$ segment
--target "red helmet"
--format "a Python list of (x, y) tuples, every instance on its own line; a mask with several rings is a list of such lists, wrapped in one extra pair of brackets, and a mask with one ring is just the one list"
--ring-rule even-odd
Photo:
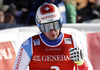
[(53, 4), (49, 3), (47, 3), (42, 5), (37, 9), (36, 16), (36, 23), (42, 32), (48, 32), (52, 29), (57, 30), (61, 28), (62, 26), (62, 20), (60, 12), (57, 6)]

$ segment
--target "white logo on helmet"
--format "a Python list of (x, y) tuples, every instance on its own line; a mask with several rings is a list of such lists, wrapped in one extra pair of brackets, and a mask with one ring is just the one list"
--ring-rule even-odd
[(47, 10), (47, 11), (51, 8), (46, 7), (45, 10)]

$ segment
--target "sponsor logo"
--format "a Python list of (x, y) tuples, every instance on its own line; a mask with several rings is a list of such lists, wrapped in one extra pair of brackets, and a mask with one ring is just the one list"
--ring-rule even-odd
[(15, 69), (16, 70), (18, 70), (21, 60), (23, 52), (23, 47), (22, 49), (21, 47), (20, 52), (17, 63)]
[(54, 14), (52, 15), (41, 17), (41, 21), (42, 20), (53, 18), (57, 16), (57, 14)]
[(11, 51), (10, 48), (5, 48), (7, 49), (0, 49), (0, 60), (4, 58), (5, 59), (11, 59), (12, 57)]
[(68, 61), (69, 59), (68, 55), (34, 55), (32, 59), (32, 60), (37, 61)]
[(11, 42), (12, 41), (7, 41), (5, 42), (0, 42), (0, 70), (13, 70), (13, 66), (15, 61), (16, 55), (14, 48), (14, 47)]
[(46, 48), (45, 51), (61, 51), (61, 48)]
[(28, 45), (29, 44), (29, 40), (26, 40), (23, 44), (23, 46)]
[(33, 39), (34, 45), (34, 46), (39, 45), (40, 45), (40, 39), (35, 39), (34, 41)]
[(64, 38), (65, 44), (72, 44), (71, 38)]

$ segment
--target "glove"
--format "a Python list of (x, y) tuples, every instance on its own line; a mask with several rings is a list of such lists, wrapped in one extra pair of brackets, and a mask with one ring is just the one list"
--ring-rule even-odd
[(84, 59), (83, 53), (81, 49), (77, 48), (71, 48), (69, 49), (70, 53), (70, 59), (73, 61), (75, 61), (73, 62), (78, 64), (76, 65), (82, 65), (84, 61), (83, 59)]

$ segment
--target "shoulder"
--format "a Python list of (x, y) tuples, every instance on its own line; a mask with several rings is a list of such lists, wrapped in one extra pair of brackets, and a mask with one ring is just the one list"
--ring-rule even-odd
[(39, 35), (41, 34), (36, 34), (38, 35), (35, 35), (30, 38), (35, 39), (39, 38)]
[(22, 44), (22, 46), (32, 45), (30, 44), (32, 44), (32, 40), (35, 39), (39, 38), (39, 34), (32, 36), (26, 39)]
[(72, 37), (72, 34), (64, 33), (63, 32), (65, 38), (66, 37)]
[(69, 36), (73, 38), (76, 38), (77, 40), (78, 36), (76, 34), (66, 33), (64, 33), (64, 36)]

